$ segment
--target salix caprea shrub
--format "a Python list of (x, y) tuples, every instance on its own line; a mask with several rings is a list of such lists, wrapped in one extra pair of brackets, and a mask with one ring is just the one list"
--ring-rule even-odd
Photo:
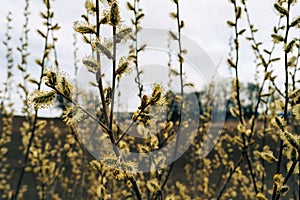
[[(13, 60), (10, 39), (10, 23), (4, 43), (7, 49), (7, 81), (4, 89), (1, 93), (1, 122), (0, 155), (1, 159), (0, 180), (0, 194), (2, 199), (25, 199), (33, 196), (39, 199), (234, 199), (296, 199), (299, 195), (299, 127), (300, 115), (299, 66), (300, 44), (299, 36), (300, 19), (296, 8), (299, 3), (294, 0), (274, 0), (274, 11), (278, 18), (269, 37), (260, 41), (255, 24), (252, 20), (252, 11), (245, 0), (231, 0), (227, 2), (233, 7), (233, 18), (225, 22), (232, 30), (229, 55), (226, 61), (233, 76), (222, 84), (213, 81), (203, 90), (194, 92), (197, 99), (197, 106), (190, 99), (192, 95), (185, 92), (185, 88), (195, 86), (186, 81), (185, 67), (185, 55), (190, 53), (182, 44), (182, 31), (186, 23), (181, 19), (180, 5), (187, 2), (172, 0), (174, 10), (168, 14), (174, 23), (175, 30), (169, 31), (168, 40), (168, 60), (164, 64), (169, 68), (168, 84), (170, 88), (174, 81), (179, 81), (179, 91), (175, 92), (167, 89), (159, 83), (153, 83), (149, 92), (143, 78), (147, 75), (141, 65), (142, 53), (147, 50), (147, 45), (138, 39), (143, 30), (142, 21), (144, 17), (152, 17), (143, 13), (140, 0), (133, 0), (126, 3), (127, 10), (121, 10), (120, 1), (114, 0), (86, 0), (84, 5), (86, 12), (72, 25), (75, 32), (74, 41), (74, 62), (75, 76), (79, 76), (81, 64), (93, 77), (89, 86), (92, 90), (84, 91), (76, 79), (62, 71), (58, 61), (55, 32), (59, 30), (59, 25), (54, 22), (53, 0), (43, 0), (45, 10), (40, 14), (44, 21), (44, 26), (37, 31), (43, 42), (44, 49), (36, 63), (40, 70), (39, 79), (33, 79), (28, 70), (30, 52), (28, 39), (30, 14), (28, 0), (24, 9), (25, 21), (18, 51), (21, 59), (17, 66), (23, 80), (18, 84), (18, 93), (24, 104), (22, 110), (25, 119), (20, 129), (22, 159), (17, 163), (21, 165), (21, 171), (11, 171), (8, 159), (8, 146), (11, 141), (14, 110), (10, 92), (13, 86), (12, 69), (15, 65)], [(149, 168), (147, 173), (140, 173), (139, 158), (135, 160), (127, 160), (125, 155), (131, 152), (147, 153), (159, 150), (173, 141), (178, 141), (183, 137), (194, 141), (177, 163), (166, 164), (167, 157), (174, 157), (184, 148), (177, 142), (174, 149), (145, 161)], [(129, 74), (133, 74), (139, 102), (129, 118), (122, 119), (122, 114), (115, 109), (119, 106), (118, 97), (124, 91), (120, 90), (123, 78)], [(241, 80), (240, 73), (244, 66), (243, 53), (243, 46), (251, 47), (254, 60), (250, 65), (257, 70), (252, 83), (245, 83)], [(221, 98), (226, 98), (226, 104), (228, 121), (225, 125), (219, 138), (215, 137), (214, 131), (218, 131), (213, 113), (215, 107), (221, 107)], [(52, 120), (44, 120), (39, 117), (39, 110), (58, 104), (61, 111), (61, 119), (66, 126), (54, 124)], [(89, 50), (83, 58), (78, 58), (77, 50), (82, 47), (76, 42), (80, 36)], [(132, 14), (131, 25), (126, 25), (126, 19), (121, 19), (121, 12), (128, 12)], [(118, 48), (128, 44), (129, 50), (126, 54), (119, 55)], [(35, 185), (25, 185), (26, 177), (32, 175)], [(283, 83), (276, 73), (276, 68), (280, 68), (284, 79)], [(216, 143), (213, 149), (205, 149), (206, 142)], [(198, 107), (197, 117), (189, 115), (189, 111)], [(206, 151), (211, 152), (205, 157), (200, 156)], [(176, 52), (171, 47), (171, 43), (176, 45)], [(271, 46), (265, 44), (265, 40), (271, 41)], [(32, 84), (35, 88), (32, 93), (29, 88)], [(142, 137), (138, 140), (132, 134)], [(11, 183), (13, 177), (16, 183)], [(11, 18), (8, 14), (8, 22)]]

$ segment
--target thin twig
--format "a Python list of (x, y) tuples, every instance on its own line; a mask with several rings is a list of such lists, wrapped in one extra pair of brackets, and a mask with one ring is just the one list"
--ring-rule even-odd
[[(38, 118), (38, 110), (35, 110), (34, 118), (32, 126), (31, 134), (29, 140), (26, 150), (25, 156), (24, 158), (22, 167), (19, 179), (18, 180), (15, 192), (15, 195), (13, 195), (13, 200), (15, 200), (17, 199), (25, 172), (25, 170), (29, 157), (30, 149), (33, 143), (33, 140), (35, 136), (36, 126), (36, 125)], [(47, 8), (47, 29), (44, 46), (44, 52), (46, 52), (48, 48), (48, 43), (49, 35), (51, 30), (50, 17), (50, 8), (51, 7)], [(42, 58), (41, 67), (41, 72), (39, 81), (38, 86), (38, 90), (40, 90), (42, 82), (43, 75), (45, 66), (45, 62), (47, 57), (47, 54), (44, 53)]]
[[(299, 161), (294, 161), (292, 164), (292, 165), (284, 179), (283, 184), (284, 185), (285, 185), (293, 173), (296, 166), (298, 162)], [(276, 197), (276, 198), (274, 199), (279, 200), (280, 196), (279, 192), (278, 194), (277, 192)]]
[[(184, 95), (183, 86), (183, 62), (180, 57), (179, 62), (179, 66), (180, 70), (179, 74), (180, 80), (180, 91), (181, 99), (179, 112), (178, 117), (179, 115), (178, 121), (178, 125), (180, 128), (181, 121), (181, 117), (183, 106)], [(160, 191), (164, 191), (163, 190), (170, 176), (172, 171), (173, 171), (175, 159), (176, 159), (177, 151), (178, 146), (180, 138), (180, 130), (178, 129), (176, 136), (176, 140), (173, 159), (174, 160), (171, 164), (166, 176), (160, 188)], [(178, 37), (177, 42), (178, 40), (179, 54), (178, 54), (181, 58), (183, 51), (181, 41), (181, 30), (180, 11), (179, 2), (174, 2), (176, 5), (176, 9), (177, 13), (176, 13)], [(157, 192), (155, 198), (156, 199), (158, 198), (159, 194), (159, 192)]]
[(238, 162), (237, 162), (232, 170), (230, 170), (230, 173), (225, 183), (219, 193), (217, 197), (217, 200), (220, 200), (222, 196), (223, 193), (225, 192), (226, 188), (230, 181), (232, 176), (236, 171), (236, 170), (240, 165), (243, 162), (244, 156), (241, 156)]
[[(108, 114), (105, 100), (103, 87), (103, 83), (101, 71), (101, 66), (96, 74), (96, 79), (99, 79), (97, 80), (96, 80), (98, 84), (98, 88), (100, 95), (102, 106), (105, 122), (105, 123), (108, 127), (109, 122), (108, 119)], [(100, 16), (100, 8), (99, 1), (97, 0), (96, 3), (96, 35), (97, 39), (100, 39), (100, 24), (99, 20)], [(101, 63), (101, 59), (100, 54), (97, 50), (97, 59), (99, 63), (100, 65)]]
[(139, 96), (141, 100), (142, 98), (143, 85), (141, 84), (141, 80), (140, 76), (141, 72), (139, 70), (139, 63), (138, 65), (139, 59), (139, 54), (138, 45), (139, 45), (138, 41), (139, 23), (138, 18), (137, 20), (138, 14), (138, 10), (136, 9), (140, 9), (138, 7), (138, 3), (140, 3), (136, 0), (134, 0), (134, 17), (135, 35), (135, 39), (134, 37), (135, 45), (134, 49), (135, 51), (135, 67), (137, 75), (136, 83), (138, 84), (139, 91), (138, 96)]
[[(288, 125), (288, 114), (289, 94), (289, 85), (288, 62), (288, 52), (285, 51), (284, 55), (285, 79), (285, 95), (284, 114), (284, 119)], [(290, 14), (291, 1), (288, 1), (287, 6), (286, 25), (286, 29), (284, 41), (284, 45), (287, 45), (288, 41), (289, 32), (290, 26)], [(283, 152), (284, 143), (282, 139), (281, 138), (278, 160), (277, 164), (276, 173), (279, 174), (281, 169), (281, 165)], [(272, 200), (273, 200), (276, 198), (277, 192), (277, 184), (274, 183), (273, 186)]]
[(115, 96), (116, 78), (117, 74), (116, 73), (116, 28), (117, 27), (113, 26), (113, 52), (112, 69), (112, 82), (111, 97), (111, 101), (110, 116), (109, 127), (112, 131), (113, 121), (114, 103)]

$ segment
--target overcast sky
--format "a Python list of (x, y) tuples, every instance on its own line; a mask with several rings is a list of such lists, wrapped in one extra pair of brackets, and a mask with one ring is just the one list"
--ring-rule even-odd
[[(233, 18), (233, 9), (228, 0), (180, 0), (181, 17), (185, 22), (185, 27), (182, 33), (191, 39), (201, 47), (213, 61), (215, 65), (220, 64), (219, 73), (221, 76), (228, 77), (229, 73), (226, 61), (229, 51), (228, 45), (232, 30), (227, 26), (226, 21)], [(80, 19), (81, 14), (85, 13), (83, 5), (85, 0), (71, 0), (60, 1), (56, 0), (52, 3), (55, 15), (54, 21), (58, 22), (62, 28), (54, 34), (59, 38), (57, 45), (58, 58), (61, 68), (72, 75), (73, 71), (73, 27), (73, 22)], [(258, 40), (266, 42), (266, 48), (269, 48), (271, 39), (270, 34), (275, 23), (278, 17), (275, 13), (273, 6), (274, 1), (268, 0), (252, 0), (248, 2), (252, 20), (257, 28), (259, 29)], [(175, 30), (176, 26), (175, 21), (170, 19), (169, 13), (176, 10), (170, 0), (140, 0), (141, 4), (146, 16), (143, 21), (143, 27), (153, 28), (170, 29)], [(21, 35), (22, 30), (22, 26), (24, 22), (23, 12), (25, 1), (21, 0), (1, 0), (0, 13), (0, 37), (2, 42), (4, 38), (7, 11), (11, 11), (13, 20), (12, 41), (11, 45), (14, 49), (16, 64), (20, 62), (20, 58), (15, 48), (21, 44), (18, 39)], [(30, 20), (30, 24), (31, 30), (29, 34), (30, 39), (29, 44), (31, 55), (28, 60), (30, 64), (29, 69), (33, 75), (39, 73), (38, 67), (34, 64), (34, 60), (42, 57), (43, 41), (36, 32), (37, 27), (43, 29), (41, 20), (39, 14), (41, 10), (45, 10), (41, 0), (31, 0), (29, 9), (31, 13)], [(249, 81), (253, 80), (253, 76), (255, 69), (253, 62), (254, 56), (248, 47), (242, 47), (243, 51), (241, 57), (243, 68), (240, 72), (241, 80)], [(6, 52), (4, 47), (1, 43), (0, 48), (0, 70), (1, 88), (4, 80), (6, 61), (4, 56)], [(125, 24), (130, 25), (130, 21), (131, 13), (125, 9), (125, 5), (126, 1), (121, 0), (120, 4), (122, 8), (122, 16)], [(88, 53), (86, 47), (80, 47), (78, 58), (80, 59)]]

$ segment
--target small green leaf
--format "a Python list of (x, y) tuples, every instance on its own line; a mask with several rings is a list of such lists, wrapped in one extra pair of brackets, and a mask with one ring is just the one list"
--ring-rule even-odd
[(18, 69), (23, 72), (27, 71), (24, 69), (26, 68), (24, 68), (20, 65), (18, 65)]
[(170, 16), (172, 19), (177, 19), (177, 14), (173, 12), (172, 13), (171, 11)]
[(288, 63), (288, 66), (295, 67), (296, 65), (297, 57), (296, 56), (292, 56), (288, 61), (287, 65)]
[(299, 16), (295, 19), (294, 19), (290, 26), (293, 27), (298, 26), (296, 25), (300, 24), (300, 16)]
[(35, 62), (37, 65), (42, 66), (43, 65), (41, 60), (37, 59), (36, 58)]
[(271, 62), (275, 62), (280, 61), (280, 58), (274, 58), (269, 61)]
[(182, 55), (180, 54), (178, 54), (178, 59), (179, 63), (183, 63), (184, 61), (184, 59)]
[(236, 26), (234, 25), (236, 24), (231, 21), (227, 21), (227, 25), (230, 27)]
[(268, 97), (272, 94), (270, 93), (264, 93), (259, 96), (261, 97)]
[(60, 28), (60, 27), (57, 22), (55, 25), (51, 27), (51, 30), (59, 30)]
[(48, 8), (46, 9), (50, 9), (50, 4), (49, 0), (43, 0), (44, 5)]
[(139, 51), (137, 52), (144, 51), (144, 49), (145, 49), (147, 45), (146, 44), (142, 45), (137, 51)]
[(35, 79), (29, 79), (29, 82), (34, 84), (39, 85), (39, 82)]
[(170, 70), (170, 74), (174, 75), (175, 76), (179, 76), (181, 74), (176, 70), (171, 68)]
[(181, 20), (180, 24), (180, 28), (184, 28), (184, 24), (185, 25), (183, 20)]
[(285, 52), (288, 53), (292, 52), (293, 51), (293, 47), (294, 47), (296, 41), (294, 40), (293, 40), (287, 44), (285, 48)]
[(139, 21), (143, 18), (144, 18), (145, 15), (142, 13), (140, 14), (136, 17), (137, 22), (138, 21)]
[(24, 77), (24, 80), (27, 80), (30, 76), (30, 74), (26, 74)]
[(47, 19), (47, 15), (42, 12), (40, 12), (40, 16), (45, 19)]
[(284, 41), (284, 39), (281, 35), (277, 34), (273, 34), (270, 36), (272, 36), (274, 43), (278, 43)]
[(275, 6), (274, 7), (280, 14), (284, 15), (288, 15), (288, 10), (281, 5), (277, 3), (273, 5)]
[(242, 12), (242, 11), (241, 7), (237, 7), (236, 10), (236, 17), (237, 19), (241, 18)]
[(265, 67), (269, 66), (268, 65), (264, 58), (265, 57), (260, 56), (261, 62), (261, 64)]
[(228, 62), (229, 67), (236, 68), (236, 67), (234, 63), (231, 59), (227, 59), (227, 64)]
[(268, 54), (269, 54), (269, 55), (273, 53), (271, 52), (266, 49), (263, 50), (263, 51)]
[(243, 29), (237, 33), (240, 35), (242, 35), (246, 30), (247, 29)]
[(134, 11), (135, 9), (133, 5), (129, 2), (126, 3), (128, 4), (126, 4), (128, 9)]

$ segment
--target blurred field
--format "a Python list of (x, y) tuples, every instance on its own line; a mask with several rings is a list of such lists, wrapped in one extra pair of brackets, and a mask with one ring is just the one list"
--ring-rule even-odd
[[(24, 118), (19, 116), (15, 116), (13, 122), (13, 128), (12, 141), (7, 145), (8, 151), (8, 161), (10, 165), (9, 171), (12, 170), (15, 172), (13, 178), (11, 182), (12, 187), (15, 188), (21, 170), (22, 164), (24, 157), (20, 149), (21, 145), (21, 137), (19, 129), (24, 121)], [(186, 183), (187, 186), (192, 184), (187, 179), (184, 167), (188, 162), (190, 164), (189, 157), (194, 154), (193, 150), (189, 149), (182, 157), (175, 162), (175, 166), (173, 171), (168, 182), (168, 186), (175, 185), (176, 180), (182, 183)], [(23, 199), (37, 199), (35, 185), (36, 187), (36, 180), (35, 175), (31, 172), (26, 172), (23, 180), (23, 185), (27, 185), (28, 189), (26, 195)], [(58, 118), (50, 119), (44, 118), (39, 119), (48, 121), (46, 128), (46, 133), (45, 135), (46, 141), (53, 141), (53, 136), (49, 127), (52, 124), (59, 128), (62, 135), (69, 132), (68, 127)], [(223, 168), (218, 168), (213, 172), (209, 178), (211, 184), (215, 184), (216, 188), (220, 189), (220, 179), (222, 175), (228, 172)], [(241, 155), (240, 151), (236, 149), (230, 155), (232, 160), (237, 161)], [(226, 129), (234, 129), (236, 126), (236, 122), (231, 120), (225, 122)], [(214, 123), (210, 130), (212, 132), (221, 128), (225, 124), (221, 123)], [(268, 164), (266, 164), (266, 169), (269, 175), (275, 174), (275, 168)], [(266, 177), (266, 184), (268, 188), (272, 188), (272, 184), (273, 182), (272, 177)], [(270, 138), (266, 138), (266, 143), (272, 148), (276, 149)], [(211, 159), (216, 156), (216, 152), (213, 150), (206, 156)], [(247, 169), (245, 160), (242, 166), (244, 172)], [(89, 154), (87, 159), (92, 160), (92, 158)], [(55, 188), (55, 190), (60, 191), (62, 188)], [(237, 199), (241, 199), (241, 196), (237, 195)], [(67, 165), (65, 169), (70, 169)], [(196, 165), (201, 166), (199, 163)], [(2, 125), (0, 122), (0, 128)], [(225, 135), (221, 135), (222, 138)], [(254, 169), (257, 166), (253, 166)], [(261, 141), (257, 139), (256, 141)], [(217, 189), (216, 193), (219, 191)], [(289, 180), (292, 181), (293, 179)], [(289, 194), (291, 196), (293, 195)]]

